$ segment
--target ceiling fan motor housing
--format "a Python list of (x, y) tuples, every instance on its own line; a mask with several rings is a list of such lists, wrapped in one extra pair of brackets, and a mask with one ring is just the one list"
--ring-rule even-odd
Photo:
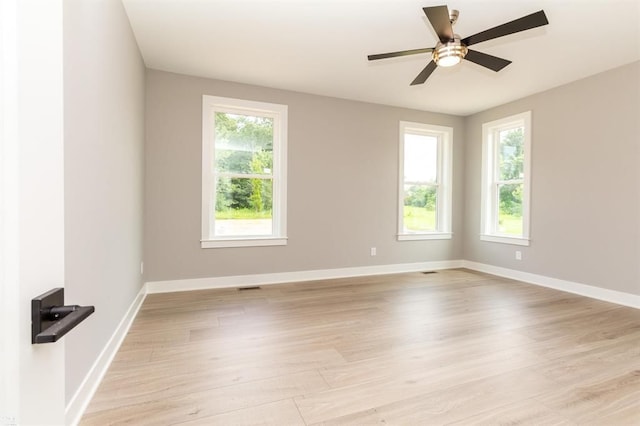
[(446, 43), (438, 42), (432, 53), (433, 60), (439, 66), (447, 67), (455, 65), (461, 61), (466, 55), (468, 51), (467, 47), (462, 43), (459, 35), (454, 34), (454, 39)]

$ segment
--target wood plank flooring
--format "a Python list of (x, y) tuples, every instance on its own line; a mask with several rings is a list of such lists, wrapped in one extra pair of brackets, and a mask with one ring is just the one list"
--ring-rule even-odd
[(545, 424), (640, 425), (640, 311), (592, 299), (461, 269), (427, 274), (413, 273), (266, 286), (256, 290), (226, 289), (149, 295), (80, 424), (84, 425), (133, 424), (237, 425), (504, 424)]

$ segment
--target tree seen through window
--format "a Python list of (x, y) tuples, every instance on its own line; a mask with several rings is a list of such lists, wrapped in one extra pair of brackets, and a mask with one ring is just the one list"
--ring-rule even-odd
[(499, 132), (498, 157), (497, 179), (499, 202), (498, 229), (501, 233), (518, 235), (522, 234), (523, 221), (522, 217), (523, 213), (522, 206), (523, 197), (524, 159), (524, 130), (522, 126), (515, 129), (506, 130)]
[(222, 232), (230, 227), (223, 221), (230, 220), (244, 220), (248, 228), (243, 230), (234, 225), (233, 232), (258, 235), (271, 233), (273, 194), (273, 118), (217, 112), (215, 116), (215, 167), (216, 181), (215, 218)]

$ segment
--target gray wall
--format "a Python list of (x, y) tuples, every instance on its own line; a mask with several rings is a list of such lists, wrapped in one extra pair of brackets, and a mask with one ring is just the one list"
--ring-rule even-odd
[[(431, 113), (179, 75), (148, 69), (146, 94), (145, 203), (145, 281), (153, 281), (294, 271), (458, 259), (462, 253), (462, 204), (463, 118)], [(289, 105), (288, 172), (288, 246), (201, 250), (201, 109), (203, 94), (231, 97)], [(398, 126), (400, 119), (454, 127), (454, 196), (453, 239), (441, 241), (396, 241), (397, 213)], [(371, 257), (368, 250), (377, 246), (378, 256)]]
[[(628, 65), (467, 117), (465, 123), (465, 188), (464, 259), (640, 295), (640, 125), (640, 62)], [(479, 241), (482, 123), (528, 110), (532, 110), (531, 246), (522, 247)], [(523, 252), (523, 261), (514, 260), (515, 249)]]
[[(65, 186), (65, 245), (66, 301), (75, 304), (95, 305), (96, 312), (66, 337), (66, 398), (68, 402), (115, 330), (141, 286), (139, 265), (142, 255), (143, 167), (144, 123), (144, 87), (145, 69), (121, 2), (109, 0), (64, 0), (64, 88)], [(37, 113), (46, 114), (46, 104), (35, 107)], [(54, 392), (57, 385), (49, 384)]]

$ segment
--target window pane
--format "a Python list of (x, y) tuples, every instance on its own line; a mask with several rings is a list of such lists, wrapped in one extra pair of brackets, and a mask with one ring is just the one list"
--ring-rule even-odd
[(273, 166), (273, 119), (269, 118), (218, 112), (215, 115), (215, 164), (216, 172), (221, 172), (253, 174), (271, 174)]
[(425, 185), (404, 185), (403, 225), (405, 233), (412, 233), (437, 230), (436, 209), (437, 211), (437, 187)]
[(499, 133), (498, 154), (499, 180), (512, 180), (523, 179), (524, 143), (524, 128), (520, 127), (515, 129), (500, 131)]
[(520, 236), (523, 234), (522, 200), (523, 184), (498, 184), (499, 202), (499, 211), (497, 228), (497, 232), (501, 234)]
[(404, 182), (436, 183), (437, 179), (437, 157), (438, 139), (432, 136), (405, 134), (404, 139)]
[(216, 179), (215, 236), (257, 236), (273, 234), (272, 206), (273, 184), (272, 179), (227, 178), (223, 177)]

